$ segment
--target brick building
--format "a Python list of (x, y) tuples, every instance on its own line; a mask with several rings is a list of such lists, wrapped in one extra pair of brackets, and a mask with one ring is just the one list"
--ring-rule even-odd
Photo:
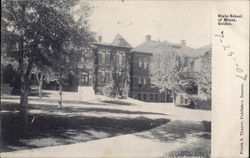
[[(79, 78), (80, 79), (79, 86), (92, 86), (96, 93), (102, 93), (102, 89), (112, 81), (117, 89), (116, 92), (121, 96), (129, 96), (135, 99), (150, 102), (172, 102), (172, 96), (170, 90), (168, 94), (160, 93), (159, 89), (155, 87), (151, 84), (150, 77), (149, 67), (151, 60), (152, 56), (156, 53), (163, 52), (168, 52), (167, 48), (168, 49), (173, 48), (178, 50), (182, 55), (186, 56), (188, 60), (192, 61), (194, 71), (196, 69), (198, 61), (195, 59), (198, 59), (202, 51), (200, 49), (196, 50), (187, 46), (184, 40), (183, 40), (178, 44), (171, 43), (166, 41), (155, 41), (151, 40), (151, 36), (149, 35), (146, 36), (146, 40), (140, 45), (134, 48), (120, 35), (118, 33), (112, 43), (102, 42), (102, 38), (100, 35), (97, 42), (93, 42), (91, 47), (84, 49), (84, 53), (80, 70), (81, 74)], [(127, 92), (123, 91), (126, 90)]]
[(170, 89), (167, 94), (161, 93), (160, 92), (158, 88), (154, 87), (151, 83), (150, 79), (149, 66), (151, 58), (155, 53), (165, 52), (169, 52), (167, 50), (171, 48), (178, 49), (180, 53), (181, 53), (186, 56), (191, 56), (195, 53), (195, 49), (191, 48), (187, 46), (186, 45), (184, 40), (181, 40), (180, 44), (175, 44), (165, 41), (155, 41), (151, 40), (151, 36), (147, 34), (145, 42), (131, 50), (131, 86), (130, 97), (140, 100), (151, 102), (151, 101), (156, 102), (172, 102), (172, 97)]
[(120, 35), (118, 33), (112, 43), (102, 42), (102, 37), (98, 35), (98, 41), (92, 43), (92, 48), (86, 48), (83, 56), (83, 60), (82, 64), (81, 64), (83, 68), (81, 72), (79, 85), (84, 86), (93, 86), (96, 93), (102, 93), (102, 88), (108, 84), (108, 83), (113, 82), (117, 88), (118, 93), (121, 95), (125, 95), (123, 91), (124, 88), (130, 89), (124, 86), (128, 85), (124, 82), (129, 82), (129, 73), (130, 67), (129, 63), (130, 59), (130, 50), (132, 49), (131, 45)]

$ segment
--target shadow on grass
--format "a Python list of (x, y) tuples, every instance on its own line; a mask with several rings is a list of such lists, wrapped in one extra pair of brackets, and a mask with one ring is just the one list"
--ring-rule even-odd
[[(135, 104), (124, 101), (116, 100), (105, 100), (98, 103), (98, 102), (79, 101), (77, 100), (63, 100), (63, 103), (72, 104), (76, 104), (93, 105), (101, 105), (103, 106), (112, 104), (110, 105), (119, 105), (128, 106), (135, 105)], [(43, 93), (43, 95), (42, 99), (38, 98), (29, 98), (30, 101), (46, 102), (49, 103), (58, 104), (58, 99), (54, 99), (48, 98), (48, 95), (51, 93)], [(17, 95), (13, 95), (9, 96), (1, 96), (2, 99), (15, 99), (13, 98), (19, 99), (19, 96)], [(30, 94), (30, 96), (38, 96), (38, 93), (37, 95), (34, 91), (34, 93)]]
[[(109, 104), (103, 103), (97, 103), (85, 101), (69, 100), (63, 100), (63, 105), (64, 103), (71, 104), (77, 104), (92, 105), (100, 105), (104, 106)], [(58, 104), (58, 99), (49, 99), (45, 97), (46, 98), (39, 99), (41, 98), (29, 98), (29, 101), (33, 101), (44, 102), (56, 104)], [(11, 97), (7, 96), (1, 96), (2, 99), (18, 99), (20, 98), (16, 98), (14, 97), (18, 97), (13, 95)]]
[(185, 105), (179, 104), (174, 106), (176, 106), (182, 108), (184, 108), (196, 110), (211, 110), (211, 105), (207, 103), (205, 106), (205, 104), (199, 105), (192, 105), (194, 104), (189, 105)]
[[(163, 115), (167, 115), (167, 114), (151, 112), (133, 111), (116, 109), (112, 108), (93, 108), (75, 107), (66, 107), (58, 108), (58, 106), (54, 105), (44, 105), (36, 104), (32, 104), (30, 105), (29, 106), (29, 110), (41, 110), (45, 112), (53, 112), (70, 113), (89, 112), (100, 112), (107, 113), (126, 114), (140, 114)], [(13, 111), (19, 110), (19, 104), (13, 103), (2, 102), (2, 106), (3, 105), (1, 108), (2, 110)]]
[[(166, 142), (174, 142), (178, 140), (179, 139), (184, 139), (190, 134), (196, 134), (199, 138), (210, 139), (211, 139), (211, 123), (206, 121), (201, 122), (183, 121), (171, 121), (169, 123), (153, 129), (147, 132), (143, 133), (138, 133), (137, 136), (144, 138), (152, 139), (156, 140), (157, 138), (159, 141)], [(210, 123), (210, 127), (209, 125)]]
[[(6, 113), (2, 115), (2, 119), (1, 152), (13, 151), (18, 150), (28, 149), (51, 146), (70, 144), (82, 142), (110, 137), (118, 135), (131, 133), (138, 132), (151, 129), (166, 123), (170, 121), (167, 119), (151, 119), (143, 117), (129, 118), (120, 118), (100, 117), (84, 116), (80, 115), (76, 116), (62, 115), (51, 114), (49, 115), (45, 113), (39, 114), (35, 114), (29, 115), (29, 124), (27, 132), (22, 132), (22, 123), (20, 120), (18, 113)], [(50, 108), (56, 108), (55, 106), (43, 105), (30, 105), (30, 109), (42, 109), (46, 111), (53, 110)], [(103, 110), (109, 110), (106, 112), (121, 113), (127, 113), (129, 114), (133, 112), (120, 110), (102, 109), (93, 109), (89, 109), (90, 110), (99, 110), (103, 113)], [(80, 108), (63, 108), (59, 111), (73, 113), (82, 110), (87, 110)], [(15, 105), (4, 105), (2, 109), (14, 111), (18, 109), (18, 104)]]
[(120, 105), (127, 105), (125, 106), (136, 105), (128, 102), (127, 102), (119, 100), (105, 100), (101, 102), (106, 103), (108, 103)]
[[(108, 104), (101, 103), (97, 103), (85, 101), (70, 100), (63, 100), (63, 103), (72, 104), (77, 104), (92, 105), (106, 105)], [(50, 99), (44, 98), (41, 100), (38, 98), (29, 98), (29, 100), (36, 101), (45, 101), (49, 103), (53, 103), (58, 104), (58, 99)]]

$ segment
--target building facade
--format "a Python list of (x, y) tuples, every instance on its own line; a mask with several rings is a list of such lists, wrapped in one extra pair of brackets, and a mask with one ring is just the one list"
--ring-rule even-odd
[(103, 88), (108, 85), (112, 83), (116, 91), (119, 95), (124, 97), (128, 96), (129, 86), (130, 79), (129, 75), (130, 65), (129, 60), (130, 62), (130, 50), (132, 49), (131, 45), (120, 35), (118, 33), (112, 43), (102, 42), (102, 38), (100, 35), (97, 42), (93, 42), (92, 47), (86, 49), (87, 51), (82, 53), (87, 55), (83, 55), (83, 63), (81, 64), (83, 68), (79, 77), (80, 81), (79, 85), (84, 86), (93, 86), (95, 93), (99, 94), (103, 94)]
[(126, 97), (128, 96), (135, 99), (150, 102), (172, 102), (173, 100), (171, 90), (168, 91), (167, 94), (160, 92), (158, 88), (153, 85), (150, 80), (150, 72), (149, 68), (151, 60), (154, 54), (160, 52), (168, 53), (168, 49), (178, 49), (178, 52), (180, 52), (190, 60), (194, 60), (189, 69), (196, 69), (198, 61), (193, 59), (197, 59), (199, 55), (201, 50), (196, 50), (187, 46), (183, 39), (179, 44), (175, 44), (165, 41), (155, 41), (151, 40), (151, 36), (147, 34), (145, 41), (140, 45), (134, 48), (120, 35), (118, 33), (114, 40), (110, 43), (102, 42), (102, 38), (100, 35), (97, 42), (93, 42), (91, 47), (85, 49), (82, 58), (82, 63), (79, 68), (80, 72), (79, 81), (79, 86), (92, 86), (94, 89), (96, 94), (103, 94), (103, 89), (108, 85), (112, 84), (114, 88), (115, 93), (121, 96)]
[(136, 99), (149, 102), (172, 102), (172, 100), (171, 93), (166, 94), (162, 92), (162, 94), (159, 90), (159, 89), (152, 84), (150, 78), (150, 73), (149, 68), (152, 56), (158, 51), (157, 49), (159, 45), (165, 44), (165, 42), (155, 41), (151, 40), (151, 36), (147, 34), (145, 41), (140, 45), (131, 50), (131, 71), (130, 69), (131, 75), (131, 86), (130, 97)]

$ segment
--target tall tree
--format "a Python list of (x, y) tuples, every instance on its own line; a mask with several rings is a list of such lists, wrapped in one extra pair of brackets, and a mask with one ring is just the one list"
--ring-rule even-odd
[(211, 53), (211, 49), (202, 56), (197, 60), (200, 60), (200, 71), (198, 71), (195, 75), (196, 81), (200, 90), (199, 91), (204, 93), (207, 97), (209, 99), (211, 99), (212, 80), (211, 82), (212, 78), (211, 79), (212, 68), (211, 57), (212, 57)]
[[(88, 41), (92, 39), (92, 34), (89, 32), (86, 18), (90, 9), (87, 4), (81, 3), (81, 7), (75, 7), (79, 1), (77, 0), (55, 0), (19, 1), (10, 1), (6, 0), (2, 2), (2, 29), (1, 29), (3, 48), (7, 56), (18, 62), (18, 71), (20, 76), (21, 82), (20, 109), (20, 115), (25, 128), (28, 124), (27, 110), (28, 104), (28, 99), (30, 84), (32, 66), (43, 58), (47, 58), (54, 62), (54, 57), (59, 57), (57, 61), (60, 61), (62, 66), (63, 64), (62, 58), (69, 59), (63, 55), (73, 49), (68, 49), (69, 47), (78, 48), (88, 43)], [(85, 11), (81, 14), (73, 14), (80, 10)], [(42, 51), (41, 47), (42, 47), (49, 51)], [(52, 64), (58, 64), (57, 62)]]
[(159, 88), (160, 92), (162, 92), (165, 94), (165, 98), (166, 100), (167, 96), (171, 89), (172, 93), (173, 100), (175, 103), (175, 96), (176, 92), (181, 91), (182, 91), (181, 86), (181, 76), (184, 71), (184, 69), (187, 65), (186, 59), (185, 57), (180, 55), (180, 54), (177, 49), (172, 48), (168, 48), (163, 51), (159, 51), (158, 53), (154, 54), (151, 60), (149, 68), (150, 72), (150, 76), (151, 82), (154, 86)]

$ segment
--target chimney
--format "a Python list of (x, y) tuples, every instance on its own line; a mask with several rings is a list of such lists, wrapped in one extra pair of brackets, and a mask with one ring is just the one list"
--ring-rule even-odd
[(181, 46), (186, 46), (186, 41), (185, 40), (181, 40), (180, 43)]
[(100, 34), (98, 37), (98, 42), (102, 42), (102, 36)]
[(146, 41), (151, 41), (151, 35), (146, 35)]

